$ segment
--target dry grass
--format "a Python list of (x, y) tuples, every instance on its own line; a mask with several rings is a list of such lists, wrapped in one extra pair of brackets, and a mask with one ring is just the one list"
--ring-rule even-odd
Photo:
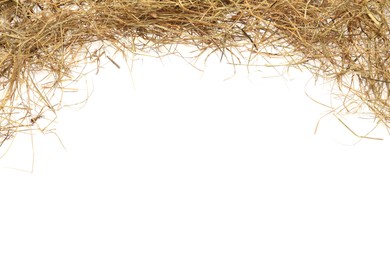
[[(16, 0), (0, 0), (0, 144), (13, 137), (15, 133), (31, 128), (48, 113), (55, 113), (61, 106), (61, 93), (64, 89), (64, 82), (74, 78), (73, 70), (79, 63), (92, 62), (99, 63), (105, 52), (105, 46), (110, 46), (121, 52), (158, 51), (168, 45), (182, 44), (194, 46), (199, 50), (198, 54), (208, 51), (217, 51), (221, 55), (233, 55), (238, 52), (250, 53), (250, 57), (263, 56), (283, 56), (290, 65), (308, 69), (317, 76), (336, 81), (344, 96), (344, 109), (349, 112), (351, 106), (369, 109), (376, 121), (388, 127), (390, 120), (389, 84), (390, 80), (390, 34), (390, 1), (384, 0), (180, 0), (42, 0), (38, 1)], [(97, 43), (102, 47), (91, 49), (92, 44)]]

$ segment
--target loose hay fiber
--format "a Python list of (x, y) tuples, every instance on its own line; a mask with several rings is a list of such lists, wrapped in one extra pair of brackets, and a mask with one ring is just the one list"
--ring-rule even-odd
[(207, 50), (234, 55), (234, 51), (249, 53), (252, 58), (260, 55), (284, 57), (290, 66), (296, 66), (310, 70), (313, 74), (336, 82), (344, 97), (344, 109), (348, 111), (353, 102), (354, 108), (368, 108), (377, 122), (388, 127), (390, 116), (389, 84), (390, 80), (389, 31), (390, 1), (384, 0), (202, 0), (75, 0), (44, 0), (38, 1), (16, 0), (0, 0), (0, 144), (11, 138), (18, 132), (32, 128), (47, 113), (54, 113), (60, 108), (61, 98), (56, 93), (64, 91), (63, 83), (73, 77), (72, 68), (83, 62), (99, 62), (104, 49), (91, 50), (91, 43), (113, 46), (119, 52), (138, 52), (152, 49), (159, 51), (163, 46), (179, 44), (194, 46), (202, 53)]

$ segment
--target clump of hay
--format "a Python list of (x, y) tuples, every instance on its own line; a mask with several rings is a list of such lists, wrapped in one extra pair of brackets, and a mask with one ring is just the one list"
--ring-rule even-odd
[[(61, 106), (61, 93), (64, 89), (64, 82), (74, 77), (73, 70), (77, 65), (86, 61), (99, 63), (104, 51), (104, 46), (110, 46), (123, 53), (145, 51), (152, 49), (159, 51), (165, 45), (179, 44), (195, 46), (201, 53), (207, 50), (234, 55), (235, 51), (250, 53), (250, 57), (269, 55), (285, 58), (290, 66), (302, 67), (311, 71), (314, 75), (336, 81), (344, 96), (344, 108), (348, 111), (352, 98), (355, 106), (368, 109), (377, 121), (387, 127), (390, 120), (389, 84), (390, 80), (390, 1), (384, 0), (195, 0), (80, 0), (73, 1), (62, 0), (0, 0), (0, 144), (18, 132), (31, 128), (47, 113), (55, 113)], [(101, 48), (91, 49), (96, 42)]]

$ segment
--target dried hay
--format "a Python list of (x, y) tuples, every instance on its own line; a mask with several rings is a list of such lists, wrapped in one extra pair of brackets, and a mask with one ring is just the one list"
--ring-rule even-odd
[[(95, 62), (99, 65), (100, 59), (104, 53), (104, 46), (110, 46), (121, 52), (159, 51), (166, 45), (179, 44), (195, 46), (200, 54), (208, 50), (234, 55), (235, 51), (250, 53), (250, 57), (263, 56), (285, 57), (289, 65), (309, 69), (314, 75), (336, 81), (344, 96), (344, 110), (349, 110), (352, 103), (355, 107), (368, 108), (377, 122), (389, 128), (390, 116), (389, 84), (390, 80), (390, 34), (390, 1), (384, 0), (194, 0), (51, 0), (30, 1), (24, 0), (0, 0), (0, 144), (14, 136), (17, 132), (32, 128), (47, 113), (55, 113), (61, 106), (61, 92), (65, 91), (64, 82), (74, 79), (73, 69), (80, 63)], [(90, 48), (97, 42), (101, 48)]]

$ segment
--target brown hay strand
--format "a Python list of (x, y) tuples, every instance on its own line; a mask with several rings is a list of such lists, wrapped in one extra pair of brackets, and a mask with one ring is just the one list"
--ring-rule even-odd
[[(31, 128), (48, 113), (55, 113), (61, 106), (61, 93), (66, 90), (65, 81), (74, 79), (73, 69), (79, 64), (87, 61), (99, 63), (105, 46), (110, 46), (121, 52), (159, 51), (166, 45), (179, 44), (195, 46), (200, 54), (209, 50), (232, 54), (236, 51), (250, 53), (250, 57), (263, 56), (283, 56), (290, 66), (304, 67), (317, 76), (337, 81), (339, 89), (345, 94), (344, 107), (350, 112), (350, 105), (369, 109), (375, 119), (387, 127), (390, 120), (390, 103), (389, 94), (390, 72), (389, 49), (390, 2), (385, 0), (285, 0), (281, 1), (269, 0), (115, 0), (108, 1), (98, 0), (45, 0), (37, 1), (15, 0), (0, 0), (0, 144), (13, 137), (15, 133)], [(101, 47), (93, 50), (89, 47), (98, 42)]]

